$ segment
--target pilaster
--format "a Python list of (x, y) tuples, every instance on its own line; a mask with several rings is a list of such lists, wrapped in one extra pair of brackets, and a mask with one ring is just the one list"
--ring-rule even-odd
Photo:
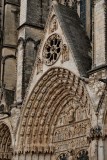
[[(42, 38), (44, 33), (43, 32), (45, 22), (45, 18), (47, 13), (42, 13), (47, 11), (45, 10), (48, 9), (48, 2), (37, 0), (38, 1), (32, 0), (21, 0), (20, 13), (20, 25), (18, 29), (19, 35), (18, 33), (18, 37), (17, 56), (17, 77), (16, 96), (16, 100), (18, 104), (21, 104), (25, 95), (26, 90), (27, 92), (27, 88), (30, 78), (30, 77), (33, 67), (35, 61), (39, 43)], [(45, 17), (43, 17), (43, 14), (45, 14)], [(44, 7), (45, 5), (45, 9)]]

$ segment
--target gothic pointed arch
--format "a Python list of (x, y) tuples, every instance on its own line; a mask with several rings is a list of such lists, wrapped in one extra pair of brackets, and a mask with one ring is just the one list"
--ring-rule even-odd
[(3, 123), (0, 123), (0, 160), (11, 160), (13, 152), (12, 147), (12, 143), (11, 134), (9, 129), (7, 125)]
[(65, 150), (67, 151), (74, 147), (77, 151), (81, 148), (87, 149), (89, 145), (87, 141), (86, 135), (90, 129), (91, 124), (90, 123), (90, 115), (91, 103), (83, 83), (80, 78), (75, 75), (70, 71), (66, 69), (62, 68), (55, 67), (48, 70), (41, 78), (35, 86), (28, 101), (24, 106), (22, 113), (18, 134), (17, 145), (18, 146), (17, 150), (19, 153), (28, 152), (52, 153), (55, 152), (56, 154), (61, 152)]

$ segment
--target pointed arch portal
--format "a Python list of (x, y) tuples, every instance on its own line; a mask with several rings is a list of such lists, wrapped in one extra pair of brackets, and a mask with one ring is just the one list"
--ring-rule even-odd
[(8, 126), (3, 123), (1, 124), (0, 125), (0, 160), (11, 160), (12, 158), (12, 151), (11, 144), (12, 146), (11, 142), (12, 144), (10, 131), (8, 127)]
[[(38, 82), (34, 88), (29, 99), (27, 103), (23, 108), (22, 115), (20, 121), (20, 126), (18, 136), (17, 144), (18, 148), (17, 149), (18, 153), (27, 153), (31, 152), (36, 153), (51, 153), (55, 152), (59, 154), (61, 152), (73, 148), (73, 145), (77, 149), (77, 153), (80, 148), (87, 149), (89, 144), (88, 144), (86, 136), (86, 132), (88, 132), (90, 128), (90, 111), (91, 105), (90, 100), (84, 86), (83, 82), (78, 77), (68, 70), (63, 68), (55, 68), (57, 67), (49, 69)], [(68, 149), (67, 148), (68, 145)]]

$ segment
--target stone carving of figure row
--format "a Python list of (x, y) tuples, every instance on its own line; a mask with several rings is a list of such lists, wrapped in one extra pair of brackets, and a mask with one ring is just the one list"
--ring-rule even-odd
[(54, 133), (54, 142), (66, 140), (77, 137), (82, 136), (86, 134), (87, 134), (88, 130), (89, 132), (90, 125), (89, 121), (86, 121), (78, 123), (72, 125), (59, 128), (56, 129)]
[(66, 125), (72, 123), (74, 123), (76, 121), (80, 121), (84, 120), (88, 118), (87, 115), (87, 108), (85, 107), (79, 107), (76, 111), (76, 109), (72, 107), (72, 108), (68, 106), (66, 107), (70, 109), (68, 110), (64, 110), (61, 114), (58, 120), (57, 125), (57, 126), (61, 126)]
[(89, 145), (88, 140), (87, 142), (87, 137), (79, 137), (81, 138), (77, 138), (72, 140), (61, 142), (55, 143), (55, 151), (57, 152), (61, 152), (67, 150), (71, 150), (71, 148), (77, 150), (75, 149), (79, 149), (83, 147), (88, 147)]

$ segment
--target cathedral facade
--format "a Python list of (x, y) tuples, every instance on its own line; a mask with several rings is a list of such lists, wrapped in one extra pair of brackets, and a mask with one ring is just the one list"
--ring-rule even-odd
[(0, 78), (0, 160), (107, 160), (107, 77), (107, 0), (0, 0)]

